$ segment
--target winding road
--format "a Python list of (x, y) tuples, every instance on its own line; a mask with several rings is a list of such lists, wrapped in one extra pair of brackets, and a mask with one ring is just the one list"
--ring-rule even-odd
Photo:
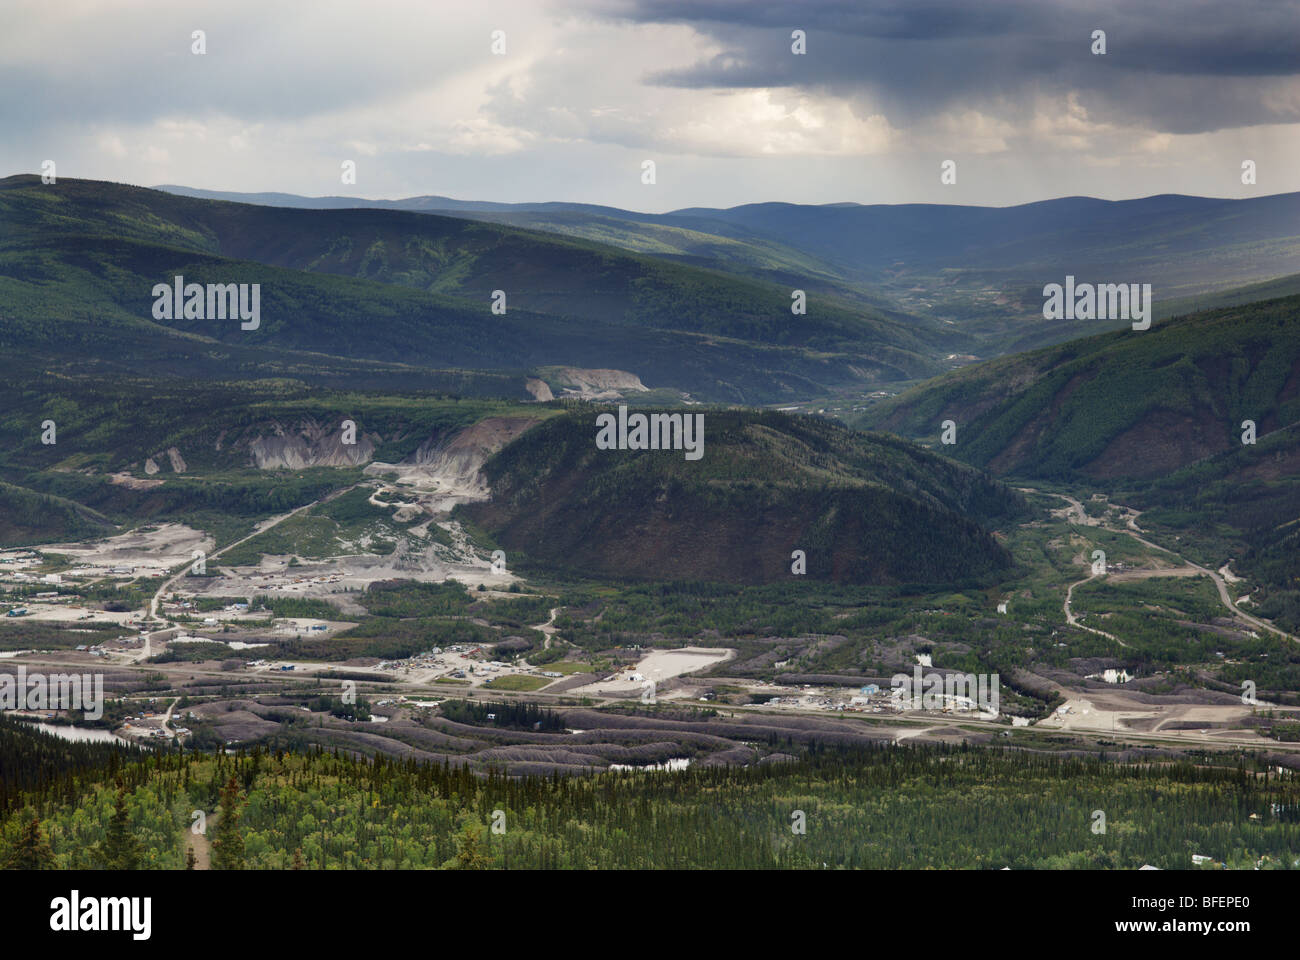
[(550, 609), (549, 619), (545, 623), (534, 625), (532, 628), (544, 634), (544, 649), (549, 649), (552, 637), (558, 631), (554, 626), (555, 619), (561, 607), (555, 607)]
[(1069, 585), (1063, 605), (1063, 610), (1069, 625), (1097, 634), (1112, 640), (1124, 647), (1128, 646), (1124, 641), (1112, 634), (1083, 624), (1072, 612), (1071, 607), (1073, 590), (1078, 586), (1097, 578), (1100, 574), (1093, 574), (1088, 577)]
[[(1067, 501), (1069, 508), (1067, 515), (1068, 522), (1079, 525), (1096, 526), (1111, 532), (1124, 533), (1148, 548), (1165, 553), (1174, 558), (1183, 566), (1209, 577), (1215, 585), (1222, 604), (1234, 615), (1253, 626), (1294, 642), (1300, 642), (1298, 638), (1267, 622), (1242, 611), (1233, 601), (1224, 578), (1219, 573), (1190, 561), (1170, 549), (1145, 538), (1136, 523), (1137, 512), (1131, 512), (1127, 519), (1125, 528), (1119, 529), (1104, 525), (1100, 521), (1090, 522), (1083, 504), (1075, 498), (1062, 494), (1048, 493), (1048, 495)], [(1124, 642), (1115, 636), (1079, 623), (1070, 608), (1074, 588), (1095, 578), (1100, 575), (1095, 574), (1072, 584), (1068, 588), (1063, 608), (1069, 624), (1112, 639), (1124, 646)], [(1033, 488), (1020, 488), (1024, 492), (1041, 493)]]

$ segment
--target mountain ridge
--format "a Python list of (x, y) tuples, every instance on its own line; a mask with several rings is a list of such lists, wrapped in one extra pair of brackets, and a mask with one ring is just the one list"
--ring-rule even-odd
[[(130, 186), (71, 180), (44, 187), (35, 177), (0, 180), (0, 288), (8, 305), (1, 335), (12, 347), (82, 337), (115, 337), (114, 327), (143, 338), (152, 364), (181, 334), (200, 334), (236, 350), (251, 343), (265, 350), (310, 350), (355, 360), (522, 373), (546, 366), (628, 370), (649, 386), (734, 402), (762, 402), (938, 372), (944, 334), (931, 322), (814, 297), (806, 317), (791, 317), (789, 288), (624, 252), (591, 242), (461, 219), (396, 211), (306, 211), (182, 198)], [(253, 334), (188, 318), (169, 322), (167, 339), (150, 341), (150, 292), (158, 281), (170, 282), (176, 274), (197, 282), (266, 283), (266, 322)], [(493, 309), (499, 291), (506, 296), (504, 313)]]

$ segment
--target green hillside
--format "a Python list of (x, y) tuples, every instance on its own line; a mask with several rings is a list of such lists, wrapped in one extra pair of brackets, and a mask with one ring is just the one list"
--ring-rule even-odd
[[(636, 255), (593, 243), (454, 218), (386, 210), (296, 210), (194, 199), (120, 185), (70, 179), (45, 187), (31, 176), (0, 180), (0, 302), (3, 306), (0, 343), (11, 348), (56, 348), (75, 357), (114, 342), (114, 357), (136, 370), (175, 359), (188, 375), (212, 375), (215, 361), (255, 368), (310, 366), (304, 352), (335, 358), (421, 367), (524, 371), (546, 364), (629, 370), (649, 385), (688, 391), (704, 398), (765, 402), (824, 393), (828, 387), (910, 379), (936, 372), (944, 335), (930, 322), (813, 296), (806, 316), (791, 316), (790, 288)], [(262, 326), (247, 332), (231, 321), (154, 321), (152, 287), (179, 274), (192, 283), (262, 283)], [(507, 293), (506, 315), (490, 312), (494, 290)], [(267, 350), (293, 352), (293, 356), (268, 356)]]
[(112, 530), (111, 524), (102, 516), (78, 503), (59, 497), (41, 493), (0, 481), (0, 546), (15, 546), (102, 536)]
[(1300, 295), (1300, 273), (1278, 277), (1271, 280), (1223, 290), (1157, 302), (1153, 311), (1155, 320), (1161, 320), (1190, 313), (1199, 312)]
[[(282, 269), (124, 240), (80, 237), (0, 249), (0, 346), (75, 367), (116, 367), (136, 375), (157, 371), (208, 378), (288, 376), (345, 386), (373, 386), (395, 380), (399, 387), (456, 389), (462, 381), (474, 392), (526, 398), (522, 371), (551, 364), (631, 370), (650, 384), (673, 387), (708, 397), (767, 402), (822, 393), (826, 384), (861, 382), (863, 371), (889, 380), (905, 376), (905, 370), (870, 357), (537, 314), (515, 309), (496, 317), (485, 306), (436, 296), (397, 285)], [(260, 329), (244, 332), (236, 320), (152, 320), (153, 284), (179, 274), (194, 283), (261, 283), (262, 295)], [(504, 379), (483, 370), (514, 371)]]
[(981, 578), (1008, 567), (1010, 558), (983, 526), (1018, 513), (1020, 498), (984, 475), (888, 436), (860, 434), (828, 421), (780, 414), (709, 410), (704, 413), (705, 439), (703, 458), (690, 462), (681, 451), (600, 451), (595, 445), (597, 407), (548, 420), (498, 453), (484, 468), (494, 499), (462, 510), (509, 548), (523, 552), (529, 560), (605, 576), (761, 583), (792, 578), (792, 550), (805, 551), (809, 578), (857, 583), (934, 583)]
[(997, 473), (1060, 480), (1160, 477), (1207, 456), (1240, 447), (1241, 421), (1254, 420), (1260, 437), (1300, 419), (1300, 297), (1289, 297), (1179, 317), (1144, 331), (1120, 331), (970, 367), (932, 380), (864, 412), (860, 425), (937, 440), (941, 422), (951, 418), (958, 426), (958, 443), (944, 452)]
[[(970, 367), (932, 380), (867, 410), (857, 424), (937, 442), (943, 420), (957, 424), (957, 442), (943, 451), (999, 475), (1107, 490), (1116, 500), (1144, 510), (1143, 525), (1157, 524), (1199, 551), (1203, 561), (1217, 566), (1232, 557), (1239, 569), (1263, 585), (1258, 610), (1293, 629), (1300, 624), (1300, 551), (1296, 550), (1300, 512), (1300, 295), (1174, 317), (1143, 332), (1121, 331)], [(1255, 421), (1257, 440), (1253, 445), (1241, 442), (1244, 420)]]
[[(661, 259), (780, 284), (787, 289), (804, 289), (811, 295), (824, 296), (848, 303), (869, 305), (880, 317), (910, 321), (911, 317), (877, 287), (854, 278), (852, 272), (823, 258), (785, 244), (777, 238), (759, 235), (721, 223), (698, 222), (688, 225), (647, 217), (621, 216), (562, 210), (510, 213), (447, 210), (442, 212), (455, 216), (574, 237)], [(952, 348), (970, 346), (975, 342), (956, 331), (945, 331), (945, 342)]]
[[(421, 212), (526, 227), (811, 290), (878, 308), (886, 315), (911, 312), (943, 320), (951, 351), (991, 356), (1067, 341), (1081, 334), (1076, 322), (1047, 322), (1041, 318), (1042, 286), (1069, 274), (1096, 280), (1151, 282), (1159, 317), (1296, 293), (1295, 285), (1272, 279), (1294, 272), (1300, 248), (1300, 193), (1227, 200), (1170, 194), (1120, 201), (1070, 196), (1004, 208), (948, 204), (825, 204), (753, 203), (726, 209), (694, 207), (656, 215), (578, 202), (503, 203), (423, 196), (392, 200), (265, 193), (244, 194), (168, 186), (158, 188), (179, 195), (301, 209), (365, 208)], [(1259, 281), (1255, 295), (1235, 299), (1219, 296), (1225, 289)], [(1096, 333), (1119, 326), (1099, 320), (1085, 332)]]

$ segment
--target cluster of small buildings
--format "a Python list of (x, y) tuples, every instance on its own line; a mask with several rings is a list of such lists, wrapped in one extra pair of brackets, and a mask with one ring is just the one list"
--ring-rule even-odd
[(0, 552), (0, 581), (7, 581), (15, 583), (29, 583), (35, 581), (36, 577), (20, 571), (33, 567), (38, 566), (44, 561), (39, 555), (27, 550), (11, 550)]
[(471, 667), (471, 674), (482, 676), (487, 676), (498, 672), (503, 669), (507, 669), (512, 666), (508, 663), (497, 661), (490, 661), (485, 663)]
[[(802, 688), (813, 692), (790, 695), (773, 696), (765, 702), (767, 706), (782, 706), (796, 708), (819, 708), (831, 712), (880, 713), (885, 711), (902, 712), (913, 709), (910, 691), (902, 687), (883, 690), (878, 684), (870, 683), (863, 686), (846, 700), (840, 691), (814, 690), (810, 685), (804, 684)], [(981, 708), (973, 698), (935, 691), (928, 696), (938, 701), (939, 707), (944, 713), (980, 712)]]
[(56, 573), (43, 574), (39, 578), (33, 575), (20, 572), (8, 573), (0, 573), (0, 578), (17, 583), (40, 583), (52, 585), (59, 585), (64, 582), (62, 574)]
[[(77, 594), (63, 594), (56, 591), (46, 591), (30, 595), (30, 599), (34, 602), (42, 604), (57, 605), (71, 604), (81, 600), (81, 596)], [(24, 605), (14, 605), (6, 612), (6, 616), (13, 617), (19, 617), (29, 615), (31, 611)], [(89, 619), (92, 615), (82, 616), (82, 619)]]
[[(875, 683), (865, 685), (846, 702), (840, 694), (832, 695), (822, 692), (770, 697), (766, 705), (808, 708), (815, 707), (830, 711), (841, 712), (869, 712), (878, 713), (885, 709), (900, 709), (890, 697), (882, 695), (880, 687)], [(805, 690), (811, 689), (810, 685), (802, 685)]]
[(562, 673), (555, 671), (543, 671), (526, 664), (514, 664), (496, 660), (483, 660), (484, 648), (478, 645), (455, 644), (445, 649), (436, 647), (408, 658), (382, 661), (376, 666), (381, 670), (406, 673), (413, 671), (431, 671), (437, 673), (436, 679), (449, 678), (459, 680), (478, 678), (489, 678), (502, 673), (535, 675), (553, 679), (564, 677)]
[(304, 625), (299, 623), (294, 619), (281, 619), (273, 621), (275, 630), (278, 634), (286, 635), (301, 636), (303, 632), (314, 633), (325, 632), (330, 629), (327, 623), (317, 623)]

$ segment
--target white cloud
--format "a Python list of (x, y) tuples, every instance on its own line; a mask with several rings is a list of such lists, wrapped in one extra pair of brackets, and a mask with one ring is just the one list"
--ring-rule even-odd
[[(760, 85), (717, 88), (659, 85), (653, 78), (732, 56), (720, 33), (682, 23), (633, 22), (590, 14), (578, 0), (502, 0), (455, 10), (426, 2), (318, 0), (308, 7), (236, 0), (196, 12), (171, 0), (71, 0), (61, 5), (8, 0), (9, 21), (0, 33), (0, 86), (25, 93), (0, 101), (0, 175), (30, 169), (35, 156), (54, 156), (80, 175), (143, 183), (158, 183), (163, 165), (171, 181), (219, 189), (337, 193), (340, 160), (365, 157), (365, 196), (399, 196), (425, 192), (484, 199), (566, 199), (660, 208), (767, 200), (1012, 202), (1060, 193), (1123, 196), (1172, 190), (1211, 193), (1227, 182), (1246, 156), (1260, 163), (1260, 193), (1300, 189), (1300, 123), (1191, 133), (1162, 132), (1097, 93), (1031, 81), (931, 112), (908, 110), (907, 100), (858, 85), (775, 79)], [(1280, 116), (1300, 110), (1300, 80), (1272, 76), (1258, 88), (1268, 110)], [(939, 194), (935, 158), (956, 158), (964, 171), (958, 188)], [(636, 174), (645, 156), (662, 160), (657, 190), (641, 190)], [(208, 31), (208, 56), (189, 55), (189, 32), (199, 26)], [(490, 54), (493, 29), (507, 30), (508, 54)], [(802, 70), (832, 45), (824, 32)], [(774, 49), (789, 52), (784, 28)]]
[(111, 134), (103, 134), (98, 137), (96, 141), (97, 147), (102, 151), (108, 155), (117, 158), (125, 157), (128, 151), (122, 140), (119, 136)]

